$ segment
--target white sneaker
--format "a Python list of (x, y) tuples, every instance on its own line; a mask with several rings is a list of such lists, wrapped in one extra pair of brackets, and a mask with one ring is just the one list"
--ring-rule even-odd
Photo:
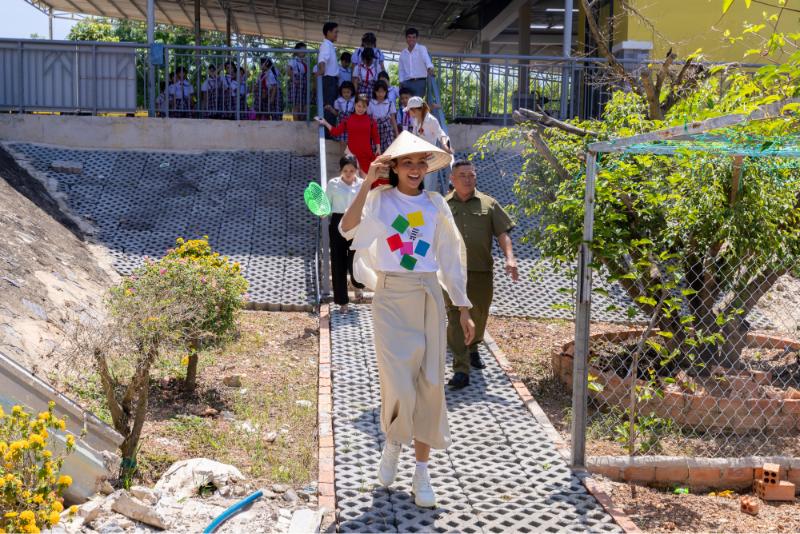
[(427, 469), (416, 469), (412, 481), (412, 490), (411, 490), (415, 497), (415, 504), (420, 507), (427, 508), (431, 508), (436, 506), (436, 497), (432, 487), (429, 473)]
[(383, 486), (388, 487), (393, 483), (396, 478), (399, 458), (402, 448), (402, 444), (398, 442), (388, 441), (384, 447), (379, 466), (377, 476), (378, 480)]

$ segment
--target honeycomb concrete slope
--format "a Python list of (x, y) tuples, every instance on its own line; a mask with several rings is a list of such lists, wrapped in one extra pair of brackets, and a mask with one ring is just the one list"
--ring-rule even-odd
[[(114, 259), (114, 268), (127, 275), (147, 257), (160, 257), (180, 236), (190, 238), (208, 235), (212, 246), (221, 253), (240, 263), (250, 284), (249, 295), (251, 303), (260, 308), (291, 310), (312, 309), (317, 303), (316, 251), (319, 221), (308, 212), (303, 203), (303, 191), (307, 183), (318, 176), (318, 159), (311, 157), (300, 157), (287, 152), (249, 152), (239, 151), (184, 153), (133, 151), (96, 151), (17, 143), (7, 145), (18, 157), (65, 196), (69, 209), (96, 227), (98, 241), (107, 247)], [(53, 161), (82, 163), (81, 172), (65, 172), (52, 168)]]
[[(397, 482), (388, 490), (377, 484), (375, 476), (384, 440), (379, 421), (380, 396), (370, 308), (359, 304), (345, 314), (335, 311), (331, 314), (331, 364), (333, 371), (333, 417), (338, 531), (343, 532), (457, 532), (480, 533), (531, 532), (618, 532), (622, 531), (568, 467), (543, 429), (523, 404), (503, 371), (485, 348), (481, 348), (487, 368), (471, 374), (471, 386), (460, 391), (446, 393), (453, 444), (447, 451), (432, 451), (430, 470), (438, 501), (435, 509), (420, 509), (414, 503), (409, 488), (415, 464), (411, 447), (405, 447), (401, 457)], [(447, 376), (452, 372), (448, 358)]]

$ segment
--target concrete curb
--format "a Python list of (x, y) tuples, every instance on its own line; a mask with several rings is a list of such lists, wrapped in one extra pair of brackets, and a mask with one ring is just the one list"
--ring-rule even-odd
[(332, 387), (331, 364), (330, 315), (330, 306), (323, 303), (320, 307), (319, 325), (318, 399), (318, 496), (320, 509), (324, 511), (321, 531), (327, 531), (332, 527), (335, 532), (335, 518), (336, 510), (334, 480), (334, 447), (332, 417)]
[[(553, 441), (557, 449), (569, 466), (570, 460), (570, 450), (568, 445), (562, 438), (522, 381), (520, 377), (513, 372), (513, 367), (488, 331), (484, 335), (484, 342), (506, 375), (523, 402), (536, 420), (543, 428), (545, 432)], [(623, 530), (628, 533), (638, 533), (642, 532), (622, 510), (614, 505), (613, 501), (609, 495), (603, 491), (587, 470), (576, 470), (576, 473), (582, 481), (587, 490)]]

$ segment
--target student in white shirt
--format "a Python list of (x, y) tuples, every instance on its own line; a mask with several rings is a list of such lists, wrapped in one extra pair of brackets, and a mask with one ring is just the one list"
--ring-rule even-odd
[(341, 87), (343, 83), (352, 81), (352, 56), (350, 52), (342, 52), (340, 56), (340, 68), (338, 78), (339, 87)]
[[(323, 102), (325, 106), (332, 106), (337, 98), (339, 83), (339, 77), (340, 69), (337, 58), (335, 43), (338, 38), (338, 24), (334, 22), (327, 22), (323, 25), (322, 32), (325, 38), (321, 44), (319, 49), (317, 69), (316, 75), (322, 83), (323, 89)], [(325, 110), (324, 117), (330, 124), (335, 120), (334, 115), (329, 111)], [(326, 137), (330, 138), (330, 134), (326, 131)]]
[(224, 103), (227, 90), (229, 86), (226, 78), (218, 76), (215, 64), (211, 64), (207, 66), (208, 76), (201, 86), (202, 102), (202, 108), (203, 114), (206, 118), (217, 119), (223, 118), (223, 112), (226, 108)]
[(359, 94), (365, 94), (371, 98), (372, 94), (379, 72), (373, 49), (367, 47), (361, 55), (361, 62), (355, 66), (353, 73), (353, 82), (356, 87)]
[(391, 85), (390, 75), (386, 71), (382, 71), (378, 73), (378, 81), (384, 81), (388, 88), (387, 99), (391, 102), (396, 106), (398, 105), (399, 93), (399, 87)]
[(394, 103), (387, 98), (388, 92), (388, 88), (385, 81), (379, 80), (375, 85), (373, 92), (373, 97), (369, 104), (367, 113), (376, 121), (380, 140), (381, 152), (385, 151), (398, 135), (398, 129), (396, 119), (396, 107)]
[[(378, 481), (388, 488), (395, 480), (402, 446), (414, 443), (416, 466), (411, 486), (418, 507), (433, 507), (437, 502), (428, 471), (430, 448), (445, 449), (451, 444), (444, 391), (444, 377), (446, 346), (446, 318), (442, 287), (446, 288), (451, 300), (459, 309), (459, 321), (464, 329), (467, 344), (474, 336), (474, 324), (468, 311), (471, 305), (466, 293), (466, 256), (465, 245), (448, 205), (439, 194), (421, 190), (424, 174), (449, 166), (450, 155), (407, 132), (402, 132), (385, 153), (373, 162), (365, 180), (339, 225), (343, 238), (353, 239), (352, 247), (355, 251), (354, 274), (359, 281), (375, 291), (372, 310), (375, 346), (381, 390), (381, 427), (386, 436), (386, 442), (378, 469)], [(371, 185), (387, 172), (391, 183), (371, 190)]]
[(262, 61), (258, 85), (256, 102), (257, 104), (256, 109), (259, 120), (282, 120), (283, 110), (283, 99), (280, 80), (280, 75), (271, 58), (265, 58)]
[(374, 51), (376, 61), (381, 71), (385, 71), (385, 60), (383, 52), (377, 47), (377, 42), (375, 34), (371, 32), (367, 32), (362, 37), (361, 46), (352, 53), (352, 60), (353, 64), (358, 65), (361, 61), (361, 55), (366, 48), (372, 48)]
[(339, 163), (341, 175), (330, 180), (327, 185), (326, 194), (331, 205), (331, 217), (329, 229), (331, 273), (334, 296), (334, 303), (340, 305), (340, 310), (346, 313), (349, 300), (347, 285), (347, 277), (349, 272), (351, 281), (356, 290), (356, 297), (359, 298), (363, 287), (353, 276), (353, 260), (355, 252), (350, 249), (351, 241), (344, 238), (339, 231), (338, 227), (342, 217), (360, 189), (363, 179), (358, 176), (357, 161), (353, 156), (346, 156), (341, 158)]
[(425, 97), (427, 92), (427, 76), (434, 76), (434, 67), (429, 54), (425, 46), (417, 43), (418, 35), (418, 31), (414, 28), (407, 28), (406, 35), (407, 48), (402, 50), (399, 59), (399, 81), (401, 87), (408, 87), (412, 92), (413, 96), (418, 96)]
[[(442, 129), (437, 119), (433, 116), (427, 103), (420, 97), (416, 96), (409, 98), (408, 104), (403, 111), (412, 117), (412, 127), (411, 132), (415, 135), (424, 139), (431, 144), (436, 145), (438, 141), (440, 145), (446, 152), (452, 154), (449, 137)], [(437, 176), (433, 173), (429, 173), (425, 178), (425, 190), (439, 191)]]
[(293, 120), (298, 121), (302, 119), (305, 114), (308, 101), (307, 93), (308, 87), (308, 66), (305, 53), (306, 45), (304, 42), (297, 42), (294, 48), (300, 51), (294, 53), (292, 58), (287, 65), (287, 77), (289, 85), (289, 104), (292, 108), (293, 116)]
[(170, 85), (168, 90), (170, 102), (169, 116), (179, 118), (191, 116), (192, 102), (192, 98), (194, 90), (192, 84), (185, 79), (186, 72), (184, 67), (180, 66), (175, 70), (175, 80)]

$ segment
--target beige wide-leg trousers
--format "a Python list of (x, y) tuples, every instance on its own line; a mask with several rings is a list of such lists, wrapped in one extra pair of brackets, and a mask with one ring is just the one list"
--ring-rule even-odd
[(446, 340), (446, 315), (443, 295), (435, 273), (402, 273), (388, 272), (379, 274), (372, 307), (375, 343), (381, 390), (381, 427), (388, 440), (409, 444), (415, 439), (437, 449), (445, 449), (451, 444), (447, 419), (444, 382)]

